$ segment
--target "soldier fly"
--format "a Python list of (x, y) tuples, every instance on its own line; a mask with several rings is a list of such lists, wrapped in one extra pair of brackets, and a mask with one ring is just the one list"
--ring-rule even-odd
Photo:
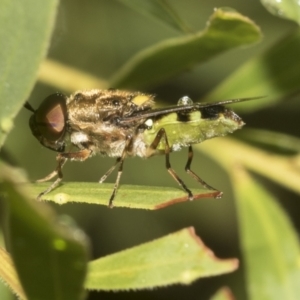
[[(189, 199), (193, 200), (193, 195), (171, 166), (169, 156), (172, 151), (177, 151), (184, 147), (188, 147), (188, 157), (185, 170), (190, 175), (204, 187), (208, 189), (218, 191), (209, 185), (190, 169), (193, 157), (192, 144), (200, 143), (211, 138), (225, 135), (241, 128), (244, 124), (241, 118), (225, 105), (249, 100), (254, 98), (235, 99), (213, 103), (195, 103), (187, 96), (180, 99), (176, 105), (165, 108), (154, 108), (154, 95), (137, 92), (114, 90), (95, 90), (77, 91), (68, 97), (60, 93), (56, 93), (47, 97), (35, 111), (28, 102), (24, 106), (33, 112), (29, 122), (32, 133), (43, 146), (58, 152), (56, 169), (46, 177), (36, 182), (42, 182), (47, 181), (57, 176), (56, 180), (44, 191), (38, 195), (38, 199), (53, 190), (63, 179), (62, 169), (67, 160), (83, 161), (96, 154), (104, 155), (117, 158), (115, 163), (101, 178), (99, 182), (103, 183), (115, 168), (119, 165), (117, 177), (108, 205), (112, 207), (122, 174), (124, 158), (137, 156), (145, 158), (164, 153), (166, 169), (187, 194)], [(219, 191), (218, 196), (223, 194)]]

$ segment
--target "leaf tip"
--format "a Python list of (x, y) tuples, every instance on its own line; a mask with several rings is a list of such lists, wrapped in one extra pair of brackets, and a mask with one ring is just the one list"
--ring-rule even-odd
[[(186, 195), (187, 196), (172, 199), (169, 201), (156, 205), (153, 209), (155, 210), (167, 207), (177, 203), (183, 202), (190, 201), (189, 197)], [(206, 198), (217, 198), (217, 199), (221, 198), (222, 195), (223, 194), (218, 191), (208, 191), (208, 192), (196, 194), (193, 196), (193, 200), (192, 201), (195, 200)]]

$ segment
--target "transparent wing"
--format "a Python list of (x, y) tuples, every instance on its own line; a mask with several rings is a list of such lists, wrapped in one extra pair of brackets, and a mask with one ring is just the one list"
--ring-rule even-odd
[(230, 104), (243, 102), (253, 100), (264, 98), (266, 96), (260, 96), (256, 97), (240, 98), (235, 99), (231, 99), (218, 102), (210, 103), (195, 103), (191, 105), (174, 106), (166, 107), (168, 108), (163, 108), (153, 109), (145, 111), (139, 111), (129, 116), (120, 119), (119, 122), (121, 124), (128, 123), (141, 119), (145, 119), (161, 115), (170, 113), (175, 112), (186, 111), (184, 112), (190, 111), (197, 110), (201, 108), (219, 106)]

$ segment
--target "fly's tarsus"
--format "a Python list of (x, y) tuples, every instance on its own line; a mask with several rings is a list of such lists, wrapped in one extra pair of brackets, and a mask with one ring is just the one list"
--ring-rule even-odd
[(42, 196), (43, 196), (48, 193), (55, 189), (59, 184), (62, 181), (63, 177), (62, 169), (67, 160), (67, 158), (62, 156), (61, 154), (58, 154), (57, 157), (58, 164), (55, 170), (52, 172), (47, 176), (41, 179), (37, 180), (37, 182), (44, 182), (50, 180), (56, 176), (58, 176), (58, 177), (46, 190), (42, 192), (37, 196), (37, 200), (41, 200)]
[(205, 188), (207, 189), (216, 191), (222, 194), (222, 193), (213, 187), (208, 184), (202, 179), (193, 171), (190, 169), (193, 158), (193, 149), (191, 145), (190, 145), (188, 149), (188, 159), (185, 168), (185, 170), (187, 173), (188, 174), (198, 182)]
[(116, 180), (113, 190), (113, 191), (109, 200), (109, 205), (107, 205), (111, 208), (113, 208), (113, 201), (117, 192), (117, 190), (119, 186), (120, 181), (123, 170), (123, 165), (124, 161), (123, 158), (120, 162), (120, 164)]

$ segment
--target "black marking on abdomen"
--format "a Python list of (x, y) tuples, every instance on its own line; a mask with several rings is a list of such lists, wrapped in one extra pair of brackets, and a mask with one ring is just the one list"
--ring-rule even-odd
[(217, 106), (212, 106), (200, 108), (201, 116), (204, 119), (217, 119), (219, 116), (219, 114), (224, 112), (226, 108), (225, 107), (220, 105), (215, 105)]
[(182, 123), (189, 122), (191, 120), (190, 115), (190, 113), (186, 113), (178, 112), (177, 115), (177, 121), (180, 122), (184, 122)]

